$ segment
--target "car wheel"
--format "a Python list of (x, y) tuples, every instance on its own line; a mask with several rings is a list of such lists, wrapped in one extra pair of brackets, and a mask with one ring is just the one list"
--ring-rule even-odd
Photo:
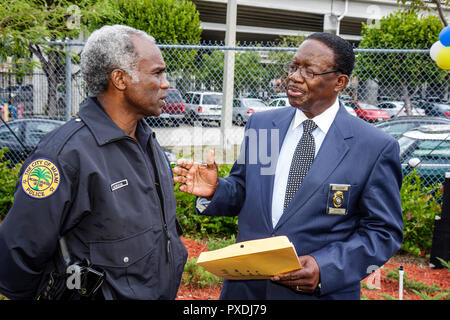
[(195, 123), (199, 121), (198, 117), (195, 113), (191, 112), (190, 111), (188, 118), (188, 120), (189, 124), (195, 126)]
[(180, 121), (176, 119), (171, 119), (171, 120), (173, 127), (179, 127), (180, 125)]

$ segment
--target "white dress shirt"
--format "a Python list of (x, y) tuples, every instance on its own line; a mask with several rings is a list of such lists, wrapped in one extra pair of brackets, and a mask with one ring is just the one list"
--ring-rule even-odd
[[(272, 222), (274, 227), (275, 227), (284, 211), (284, 202), (286, 189), (290, 167), (294, 152), (299, 141), (303, 133), (303, 121), (308, 119), (302, 111), (297, 108), (286, 135), (278, 158), (274, 180), (274, 185), (272, 199)], [(316, 156), (331, 125), (334, 120), (339, 108), (339, 101), (337, 98), (332, 106), (319, 115), (312, 119), (318, 127), (312, 131), (315, 143), (315, 156)]]

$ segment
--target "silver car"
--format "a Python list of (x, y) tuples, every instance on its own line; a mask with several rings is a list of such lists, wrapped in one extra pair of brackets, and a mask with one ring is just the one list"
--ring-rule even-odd
[(279, 97), (281, 98), (276, 98), (271, 100), (269, 104), (269, 106), (274, 107), (283, 107), (290, 106), (290, 103), (288, 98), (286, 97)]
[(201, 121), (202, 125), (208, 122), (214, 121), (220, 124), (221, 117), (221, 113), (223, 102), (223, 94), (218, 92), (202, 91), (192, 91), (185, 94), (184, 98), (186, 105), (185, 111), (185, 115), (187, 122), (193, 125), (197, 121)]
[[(394, 118), (402, 116), (407, 116), (405, 104), (403, 101), (386, 101), (379, 103), (375, 106), (380, 109), (385, 110), (388, 114), (390, 118)], [(411, 106), (411, 114), (409, 115), (419, 116), (421, 115), (425, 115), (425, 111), (421, 109), (417, 108), (412, 105)]]
[(233, 111), (232, 120), (236, 125), (241, 126), (245, 125), (251, 115), (256, 112), (265, 111), (273, 109), (273, 107), (269, 107), (265, 102), (260, 99), (254, 98), (239, 98), (233, 100)]

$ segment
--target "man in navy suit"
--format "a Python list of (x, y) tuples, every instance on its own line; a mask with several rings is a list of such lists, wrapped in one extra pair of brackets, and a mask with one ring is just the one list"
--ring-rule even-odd
[[(300, 46), (289, 67), (286, 87), (291, 107), (278, 110), (256, 113), (249, 119), (240, 155), (227, 178), (219, 179), (213, 153), (208, 156), (206, 165), (183, 159), (179, 160), (175, 172), (174, 182), (181, 183), (180, 190), (199, 196), (197, 209), (204, 215), (239, 215), (238, 242), (281, 235), (286, 235), (294, 245), (303, 269), (275, 276), (270, 280), (224, 281), (221, 299), (360, 299), (360, 281), (386, 262), (401, 247), (403, 223), (399, 190), (403, 182), (397, 141), (364, 121), (350, 115), (339, 102), (337, 94), (347, 86), (354, 64), (354, 54), (350, 44), (336, 35), (324, 33), (315, 33), (307, 38)], [(296, 164), (306, 175), (296, 173), (292, 169)], [(305, 134), (306, 146), (296, 151)], [(302, 180), (299, 187), (292, 182)], [(205, 199), (211, 201), (204, 206)]]

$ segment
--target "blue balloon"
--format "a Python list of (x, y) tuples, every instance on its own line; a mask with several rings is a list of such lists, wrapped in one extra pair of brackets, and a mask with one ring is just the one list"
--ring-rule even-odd
[(439, 39), (442, 44), (447, 47), (448, 46), (450, 46), (450, 26), (448, 26), (441, 30), (441, 31), (439, 35)]

